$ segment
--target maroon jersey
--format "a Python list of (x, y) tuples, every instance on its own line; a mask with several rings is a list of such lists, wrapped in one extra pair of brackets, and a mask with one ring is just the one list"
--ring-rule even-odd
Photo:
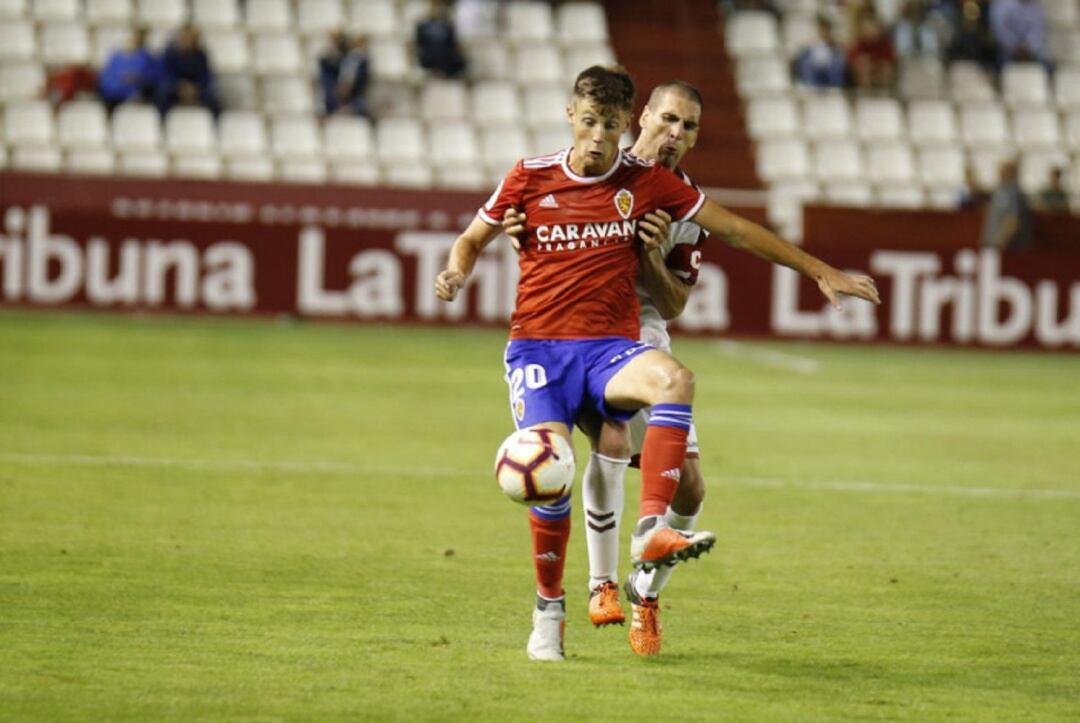
[(488, 224), (499, 226), (506, 210), (513, 206), (528, 215), (520, 262), (521, 277), (518, 285), (516, 308), (511, 319), (511, 339), (572, 339), (617, 336), (639, 338), (639, 310), (635, 287), (639, 263), (635, 246), (639, 219), (647, 213), (663, 208), (677, 222), (693, 217), (705, 202), (705, 195), (663, 167), (620, 150), (611, 169), (601, 176), (585, 177), (575, 174), (568, 165), (569, 148), (558, 153), (520, 161), (507, 175), (478, 214)]

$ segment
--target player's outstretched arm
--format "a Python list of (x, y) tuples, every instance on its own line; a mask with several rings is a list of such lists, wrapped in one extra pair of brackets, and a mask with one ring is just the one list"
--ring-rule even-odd
[(457, 238), (450, 251), (447, 267), (437, 275), (435, 282), (436, 293), (439, 298), (445, 301), (453, 301), (457, 293), (465, 284), (475, 265), (477, 259), (483, 250), (501, 232), (501, 227), (489, 225), (477, 215), (465, 231)]
[(868, 276), (846, 274), (787, 242), (761, 226), (730, 212), (708, 198), (692, 220), (733, 247), (750, 252), (763, 259), (787, 266), (815, 280), (820, 290), (837, 309), (841, 308), (839, 298), (840, 294), (855, 296), (877, 304), (881, 302), (873, 279)]
[(676, 276), (667, 265), (667, 259), (663, 256), (662, 244), (669, 239), (671, 216), (663, 210), (658, 210), (654, 213), (647, 213), (639, 225), (639, 235), (643, 243), (639, 252), (642, 283), (663, 319), (670, 320), (681, 314), (687, 303), (692, 286)]

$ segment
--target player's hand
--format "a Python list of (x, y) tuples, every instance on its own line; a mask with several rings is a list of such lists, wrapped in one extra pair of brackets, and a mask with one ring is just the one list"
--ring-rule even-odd
[(874, 281), (871, 277), (863, 275), (850, 275), (831, 268), (816, 279), (819, 288), (836, 310), (842, 310), (840, 299), (841, 294), (858, 297), (876, 304), (880, 304), (880, 297)]
[(448, 270), (444, 270), (438, 274), (435, 284), (436, 293), (439, 298), (445, 301), (454, 301), (458, 291), (465, 285), (466, 279), (465, 275), (461, 273)]
[(666, 211), (659, 209), (654, 212), (647, 213), (639, 223), (638, 235), (644, 244), (646, 252), (660, 248), (662, 244), (668, 240), (670, 233), (671, 216)]
[(525, 232), (526, 214), (510, 206), (505, 212), (502, 222), (503, 231), (510, 237), (514, 249), (519, 253), (521, 252), (523, 240)]

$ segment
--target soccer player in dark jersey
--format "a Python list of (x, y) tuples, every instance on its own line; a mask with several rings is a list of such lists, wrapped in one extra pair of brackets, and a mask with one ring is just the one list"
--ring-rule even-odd
[[(642, 406), (653, 408), (641, 455), (642, 488), (638, 523), (631, 538), (631, 561), (635, 568), (649, 570), (698, 556), (716, 543), (714, 534), (700, 531), (686, 536), (667, 526), (664, 515), (678, 488), (692, 418), (693, 373), (669, 354), (640, 342), (636, 285), (640, 218), (661, 208), (677, 221), (691, 220), (727, 243), (810, 276), (833, 304), (845, 293), (876, 302), (878, 294), (870, 277), (847, 275), (782, 240), (761, 227), (726, 211), (662, 166), (621, 151), (617, 143), (629, 126), (634, 92), (632, 79), (623, 69), (592, 66), (578, 75), (568, 113), (574, 146), (554, 154), (521, 161), (511, 170), (452, 248), (446, 269), (437, 275), (435, 290), (441, 299), (451, 301), (464, 286), (481, 252), (501, 231), (502, 214), (511, 207), (524, 211), (529, 219), (520, 259), (521, 275), (505, 360), (516, 426), (545, 428), (567, 437), (585, 407), (617, 421), (628, 421)], [(534, 660), (562, 660), (565, 595), (562, 585), (565, 551), (569, 533), (570, 499), (530, 510), (538, 594), (527, 651)], [(644, 244), (659, 243), (653, 235), (640, 233)]]

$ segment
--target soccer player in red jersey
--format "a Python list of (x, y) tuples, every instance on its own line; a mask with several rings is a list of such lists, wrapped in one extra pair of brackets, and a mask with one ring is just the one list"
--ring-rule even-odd
[[(715, 544), (713, 533), (682, 534), (668, 527), (663, 516), (677, 489), (692, 417), (693, 373), (670, 355), (640, 342), (636, 285), (638, 267), (637, 238), (652, 246), (660, 241), (639, 227), (640, 218), (661, 208), (677, 221), (691, 220), (731, 245), (808, 275), (835, 305), (843, 293), (877, 302), (877, 292), (870, 277), (850, 276), (788, 244), (766, 230), (721, 208), (662, 166), (621, 151), (617, 142), (629, 125), (634, 93), (632, 78), (622, 69), (592, 66), (577, 76), (568, 115), (574, 138), (571, 149), (520, 162), (511, 170), (452, 248), (447, 267), (436, 277), (436, 292), (441, 299), (451, 301), (464, 286), (481, 252), (501, 231), (500, 219), (511, 206), (525, 212), (529, 220), (520, 259), (521, 276), (505, 361), (513, 411), (517, 427), (545, 427), (569, 439), (571, 429), (586, 407), (617, 421), (626, 421), (644, 406), (653, 407), (641, 454), (642, 488), (638, 522), (631, 539), (631, 561), (635, 568), (649, 570), (698, 556)], [(569, 537), (569, 498), (530, 511), (538, 594), (527, 651), (532, 660), (562, 660), (565, 598), (562, 582), (566, 544)]]

